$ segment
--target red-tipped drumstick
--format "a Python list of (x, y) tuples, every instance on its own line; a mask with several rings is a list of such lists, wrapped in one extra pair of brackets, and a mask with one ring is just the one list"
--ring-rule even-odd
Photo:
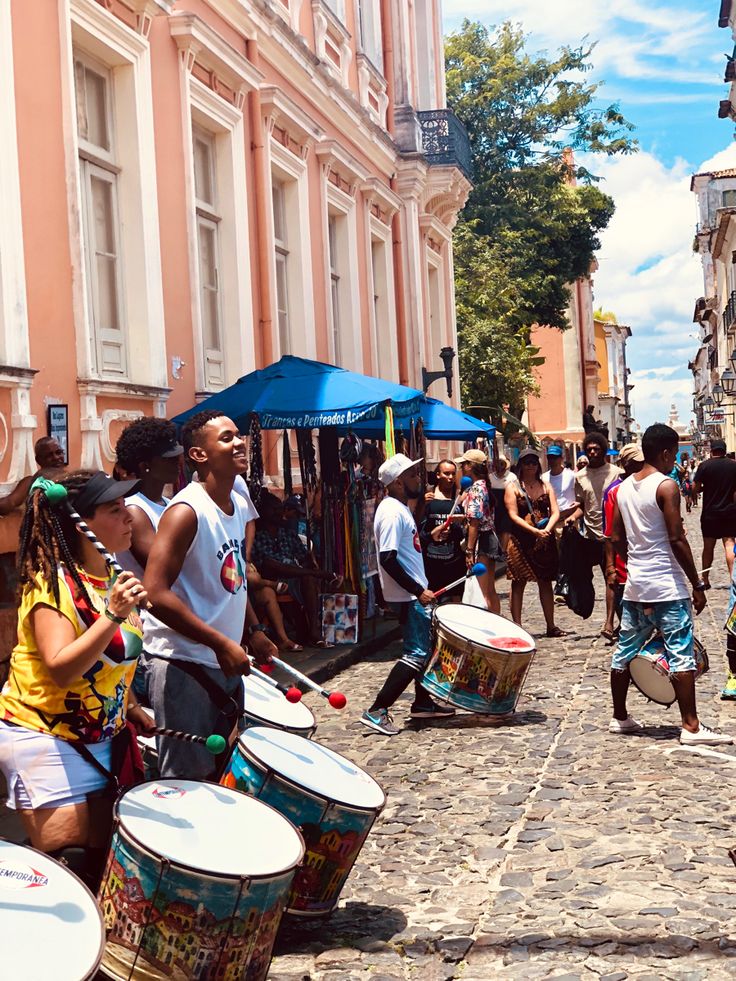
[(267, 674), (251, 665), (251, 674), (258, 678), (267, 684), (281, 692), (289, 703), (296, 703), (300, 701), (302, 697), (302, 692), (294, 686), (288, 688), (278, 682)]
[(346, 706), (347, 702), (346, 696), (343, 693), (338, 691), (330, 692), (320, 686), (307, 676), (286, 662), (276, 657), (270, 658), (274, 664), (281, 668), (311, 689), (317, 692), (325, 698), (333, 708), (340, 710)]
[(434, 592), (435, 599), (449, 590), (461, 584), (467, 579), (471, 577), (478, 577), (487, 573), (486, 566), (482, 563), (478, 562), (473, 565), (466, 575), (447, 585)]
[(461, 478), (460, 485), (460, 489), (450, 512), (443, 525), (444, 529), (449, 528), (451, 522), (451, 518), (457, 509), (461, 498), (472, 485), (473, 481), (471, 477), (466, 475)]

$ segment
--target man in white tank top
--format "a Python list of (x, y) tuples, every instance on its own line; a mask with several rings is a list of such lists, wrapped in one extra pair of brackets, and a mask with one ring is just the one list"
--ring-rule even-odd
[[(181, 433), (185, 454), (197, 470), (199, 481), (191, 483), (174, 497), (161, 517), (144, 575), (153, 607), (146, 619), (143, 660), (147, 678), (147, 692), (158, 725), (206, 736), (216, 732), (227, 738), (242, 716), (243, 692), (241, 676), (250, 673), (245, 642), (260, 662), (277, 653), (247, 600), (245, 537), (248, 509), (245, 500), (233, 491), (234, 479), (247, 468), (245, 443), (232, 420), (211, 409), (189, 418)], [(162, 776), (196, 779), (211, 778), (217, 774), (213, 759), (204, 748), (175, 740), (158, 738), (159, 768)]]
[(698, 575), (683, 526), (678, 485), (668, 475), (673, 467), (679, 445), (678, 433), (666, 425), (657, 424), (647, 428), (642, 440), (644, 466), (620, 485), (614, 508), (611, 538), (614, 550), (627, 564), (628, 576), (624, 592), (620, 637), (611, 665), (611, 685), (614, 715), (608, 727), (611, 733), (628, 734), (641, 731), (643, 727), (627, 714), (626, 702), (630, 679), (630, 665), (655, 629), (661, 633), (669, 665), (670, 675), (682, 717), (680, 742), (685, 745), (714, 745), (734, 742), (730, 736), (710, 730), (700, 723), (696, 712), (694, 641), (692, 607), (698, 615), (706, 605), (704, 586)]

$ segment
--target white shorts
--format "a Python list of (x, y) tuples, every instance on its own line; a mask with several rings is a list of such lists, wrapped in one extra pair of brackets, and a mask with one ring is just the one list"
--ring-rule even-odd
[[(8, 808), (22, 810), (56, 807), (86, 802), (86, 795), (105, 788), (105, 778), (66, 741), (51, 735), (0, 722), (0, 769), (5, 777), (8, 789)], [(102, 766), (109, 770), (111, 766), (111, 739), (86, 746)]]

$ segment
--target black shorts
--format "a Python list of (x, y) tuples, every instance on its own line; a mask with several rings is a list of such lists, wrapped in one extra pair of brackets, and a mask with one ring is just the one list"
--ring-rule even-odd
[(701, 516), (701, 530), (703, 538), (719, 539), (736, 537), (736, 521), (730, 517), (721, 517)]

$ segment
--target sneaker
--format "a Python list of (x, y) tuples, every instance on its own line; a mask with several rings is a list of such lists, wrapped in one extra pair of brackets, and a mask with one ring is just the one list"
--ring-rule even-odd
[(729, 671), (727, 680), (725, 685), (721, 692), (720, 696), (722, 700), (736, 700), (736, 675), (735, 675)]
[(410, 711), (410, 717), (413, 719), (449, 718), (455, 715), (455, 709), (449, 706), (443, 706), (432, 702), (428, 704), (422, 705), (412, 704)]
[(394, 725), (391, 717), (387, 709), (381, 708), (372, 712), (368, 711), (364, 711), (359, 721), (366, 726), (375, 730), (385, 735), (393, 735), (398, 734), (400, 730)]
[(619, 720), (615, 718), (611, 719), (608, 729), (609, 733), (620, 734), (630, 734), (642, 731), (644, 728), (642, 724), (628, 715), (625, 720)]
[(680, 735), (680, 744), (685, 745), (724, 745), (733, 743), (733, 737), (726, 734), (714, 731), (701, 724), (698, 731), (693, 733), (682, 728)]

